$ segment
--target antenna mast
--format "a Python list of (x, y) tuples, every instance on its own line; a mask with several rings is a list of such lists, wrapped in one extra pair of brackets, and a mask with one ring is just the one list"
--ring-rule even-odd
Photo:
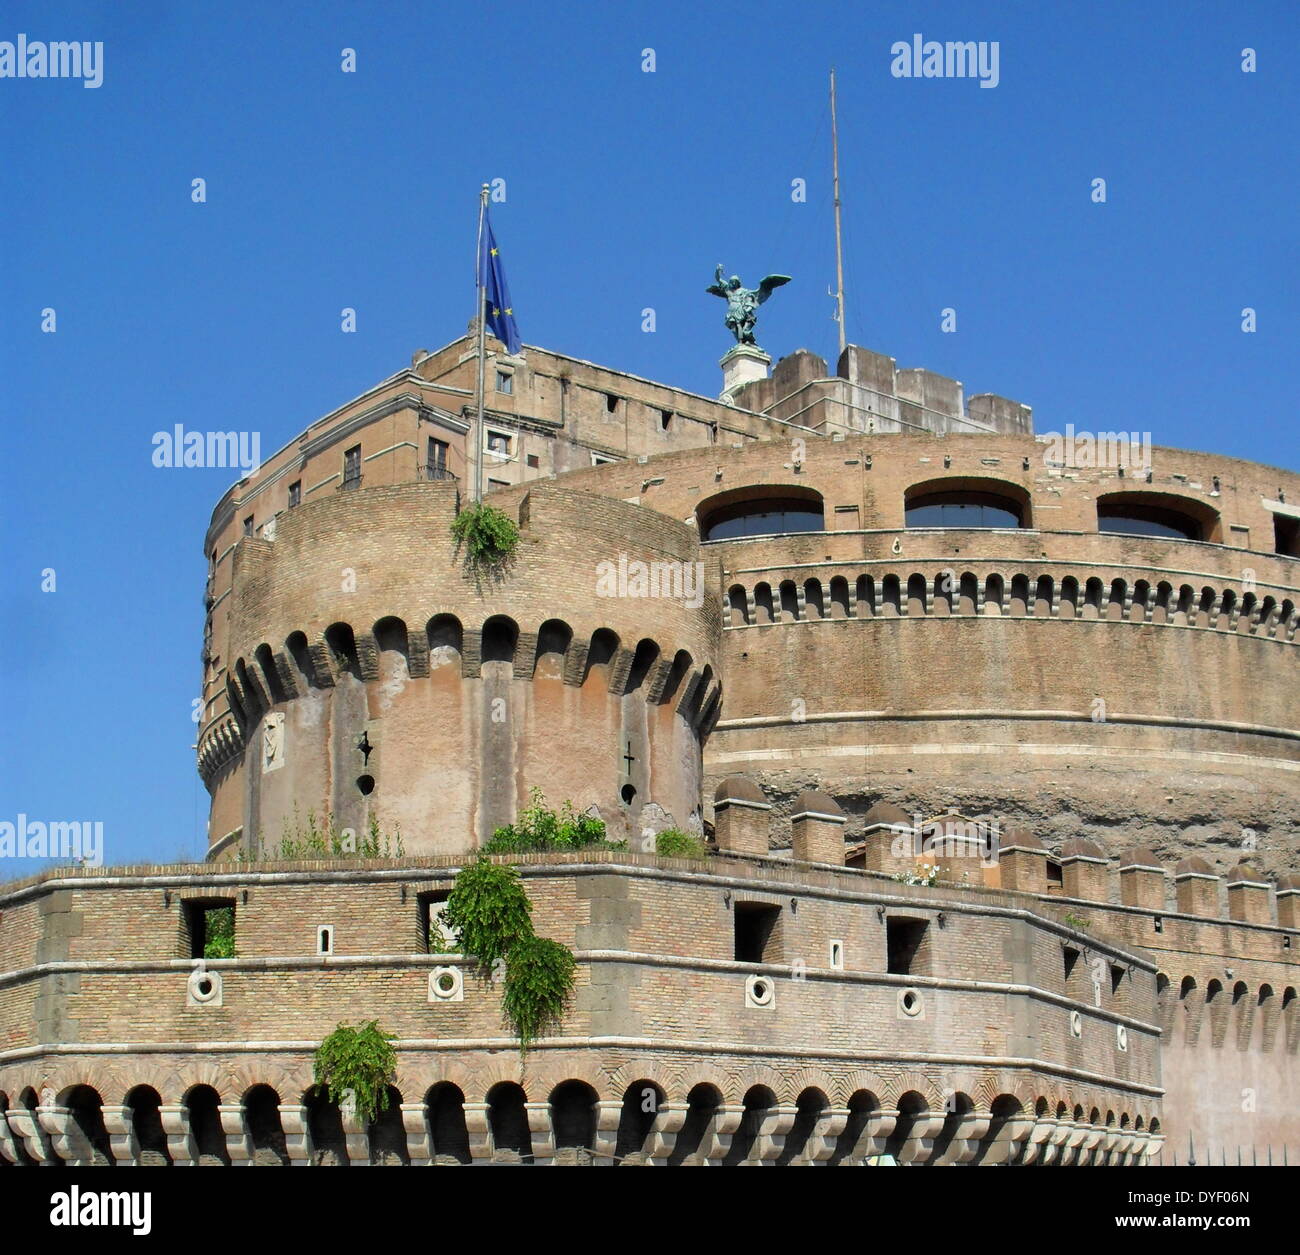
[(839, 336), (839, 351), (842, 356), (846, 347), (846, 338), (842, 246), (841, 203), (839, 191), (838, 145), (836, 108), (835, 71), (833, 66), (830, 71), (830, 100), (833, 158), (833, 184), (837, 274), (837, 318)]

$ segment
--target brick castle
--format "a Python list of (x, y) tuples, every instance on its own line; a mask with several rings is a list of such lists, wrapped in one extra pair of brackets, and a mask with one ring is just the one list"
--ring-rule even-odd
[[(500, 581), (467, 574), (449, 531), (465, 492), (478, 353), (473, 335), (431, 353), (310, 427), (222, 497), (210, 523), (199, 769), (211, 797), (207, 864), (51, 871), (0, 888), (0, 1161), (15, 1163), (469, 1162), (1103, 1164), (1297, 1152), (1300, 735), (1293, 726), (1300, 475), (1238, 460), (1124, 441), (1036, 437), (1029, 408), (850, 345), (834, 369), (804, 350), (745, 375), (732, 363), (718, 401), (532, 347), (516, 358), (490, 339), (484, 461), (488, 499), (520, 522), (520, 550)], [(540, 931), (574, 948), (579, 977), (563, 1030), (521, 1054), (503, 1026), (499, 995), (464, 956), (429, 953), (429, 928), (465, 857), (526, 804), (532, 787), (601, 817), (627, 848), (518, 858)], [(312, 1052), (336, 1023), (371, 1019), (395, 1036), (399, 1065), (388, 1112), (363, 1128), (312, 1092)], [(403, 834), (391, 858), (288, 861), (271, 855), (310, 811), (351, 830)], [(201, 960), (205, 917), (234, 907), (236, 958)], [(707, 837), (706, 859), (661, 858), (653, 836), (671, 827)]]

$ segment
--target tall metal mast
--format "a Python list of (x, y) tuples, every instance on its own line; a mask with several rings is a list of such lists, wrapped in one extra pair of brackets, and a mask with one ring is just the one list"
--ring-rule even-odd
[(846, 334), (842, 246), (841, 203), (839, 191), (838, 143), (836, 112), (835, 70), (833, 66), (830, 72), (830, 101), (833, 156), (833, 183), (837, 278), (837, 318), (839, 334), (839, 351), (842, 356), (846, 346)]
[(485, 379), (485, 298), (486, 270), (483, 257), (483, 240), (484, 224), (489, 194), (489, 185), (484, 182), (481, 188), (478, 228), (478, 246), (476, 256), (477, 318), (478, 345), (476, 393), (476, 422), (468, 436), (470, 461), (472, 469), (471, 486), (471, 501), (476, 503), (482, 500), (482, 477)]

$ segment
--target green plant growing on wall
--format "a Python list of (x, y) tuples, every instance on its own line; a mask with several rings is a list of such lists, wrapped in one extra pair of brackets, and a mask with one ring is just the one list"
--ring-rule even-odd
[[(577, 962), (571, 950), (560, 942), (534, 934), (530, 904), (516, 868), (490, 862), (483, 855), (459, 871), (442, 914), (442, 923), (456, 934), (460, 952), (474, 955), (494, 980), (503, 968), (502, 1010), (519, 1039), (521, 1055), (540, 1034), (560, 1024), (572, 993)], [(430, 927), (431, 950), (436, 928)]]
[(510, 866), (492, 863), (481, 857), (458, 872), (441, 919), (445, 925), (456, 932), (462, 953), (473, 954), (488, 970), (494, 970), (521, 938), (532, 937), (531, 906), (516, 869)]
[(615, 849), (626, 849), (626, 842), (607, 842), (605, 821), (591, 815), (577, 813), (569, 801), (564, 802), (559, 812), (546, 807), (542, 790), (535, 786), (530, 790), (530, 804), (522, 810), (515, 823), (497, 828), (482, 848), (485, 854), (498, 854), (574, 850), (597, 846)]
[(526, 1053), (529, 1044), (547, 1030), (560, 1024), (572, 992), (576, 963), (573, 953), (564, 945), (548, 938), (531, 935), (517, 940), (508, 952), (503, 994), (503, 1009), (520, 1039), (521, 1053)]
[(317, 1092), (322, 1091), (342, 1108), (350, 1106), (360, 1121), (367, 1125), (389, 1105), (388, 1086), (396, 1074), (396, 1056), (392, 1046), (392, 1036), (382, 1032), (373, 1020), (357, 1027), (340, 1024), (322, 1041), (315, 1054), (314, 1075)]
[[(313, 810), (309, 810), (304, 824), (295, 805), (292, 822), (286, 819), (283, 823), (280, 841), (270, 852), (270, 857), (284, 859), (343, 858), (377, 858), (404, 857), (404, 843), (399, 824), (391, 835), (382, 830), (375, 815), (370, 815), (367, 830), (359, 837), (348, 829), (340, 827), (333, 812), (328, 812), (322, 822)], [(258, 847), (246, 861), (256, 861), (268, 857), (259, 835)]]
[(662, 856), (701, 859), (707, 857), (708, 851), (706, 844), (701, 837), (690, 834), (678, 829), (670, 828), (659, 832), (655, 838), (655, 853)]
[(1084, 918), (1068, 912), (1061, 917), (1064, 924), (1071, 928), (1078, 930), (1087, 930), (1090, 926), (1090, 921)]
[(462, 509), (453, 522), (451, 530), (458, 552), (463, 550), (465, 566), (476, 575), (483, 574), (499, 577), (504, 573), (517, 550), (520, 538), (518, 528), (508, 515), (499, 509), (478, 501)]
[(208, 910), (204, 917), (204, 958), (219, 959), (236, 957), (235, 938), (234, 908), (229, 906)]

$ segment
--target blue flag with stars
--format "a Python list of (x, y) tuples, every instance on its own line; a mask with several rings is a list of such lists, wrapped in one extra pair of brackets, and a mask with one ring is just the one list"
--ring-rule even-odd
[(508, 352), (513, 355), (520, 352), (522, 344), (514, 314), (504, 271), (485, 204), (483, 229), (480, 247), (478, 282), (485, 294), (486, 327), (507, 346)]

